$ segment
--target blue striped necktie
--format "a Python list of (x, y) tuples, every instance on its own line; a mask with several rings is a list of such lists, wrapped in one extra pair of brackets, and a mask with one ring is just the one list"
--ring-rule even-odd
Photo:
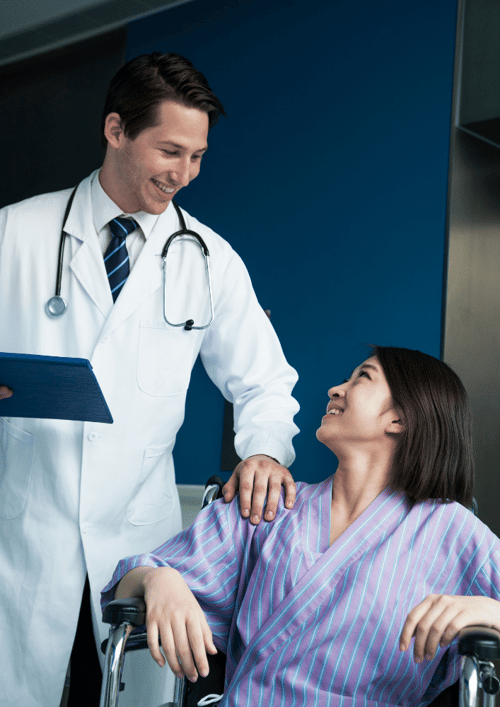
[(126, 236), (135, 230), (138, 226), (135, 220), (131, 218), (117, 217), (109, 222), (109, 226), (112, 236), (112, 238), (104, 255), (104, 260), (113, 299), (115, 302), (130, 272), (129, 258), (126, 246)]

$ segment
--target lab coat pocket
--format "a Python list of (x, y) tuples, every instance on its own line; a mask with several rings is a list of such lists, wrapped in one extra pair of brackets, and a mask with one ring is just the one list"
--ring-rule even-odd
[(137, 373), (139, 386), (142, 391), (152, 396), (174, 396), (185, 392), (188, 387), (192, 368), (196, 355), (194, 351), (197, 339), (196, 334), (173, 328), (164, 323), (151, 323), (141, 322), (139, 338), (138, 369)]
[(20, 515), (24, 508), (32, 474), (35, 444), (35, 439), (34, 435), (14, 426), (4, 418), (0, 418), (0, 517), (7, 519), (13, 519)]
[(171, 444), (147, 448), (144, 453), (141, 473), (138, 484), (134, 493), (134, 498), (127, 511), (127, 520), (134, 525), (146, 525), (156, 523), (171, 514), (175, 498), (174, 481), (171, 452), (173, 447), (173, 440)]

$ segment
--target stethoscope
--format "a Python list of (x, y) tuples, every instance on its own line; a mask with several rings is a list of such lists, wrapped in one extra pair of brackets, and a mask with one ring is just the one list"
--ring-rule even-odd
[[(213, 321), (214, 315), (209, 259), (209, 251), (202, 237), (197, 233), (186, 228), (186, 224), (181, 211), (177, 204), (172, 201), (180, 223), (180, 229), (170, 236), (165, 243), (161, 255), (163, 262), (163, 313), (165, 322), (173, 327), (182, 327), (186, 330), (202, 330), (208, 328)], [(197, 243), (203, 253), (210, 305), (210, 317), (208, 323), (196, 327), (193, 319), (188, 319), (184, 322), (173, 323), (168, 320), (167, 313), (167, 304), (166, 267), (168, 251), (172, 243), (177, 238)], [(66, 302), (61, 296), (61, 285), (66, 235), (65, 227), (78, 185), (71, 194), (66, 207), (64, 215), (59, 247), (55, 294), (47, 301), (45, 308), (48, 315), (54, 318), (62, 315), (66, 310), (68, 306)]]

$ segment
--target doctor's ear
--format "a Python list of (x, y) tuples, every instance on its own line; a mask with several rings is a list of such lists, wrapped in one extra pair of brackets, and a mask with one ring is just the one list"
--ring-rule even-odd
[(105, 117), (104, 130), (104, 135), (107, 141), (110, 146), (116, 148), (119, 146), (120, 140), (123, 134), (123, 130), (120, 115), (117, 113), (110, 113)]

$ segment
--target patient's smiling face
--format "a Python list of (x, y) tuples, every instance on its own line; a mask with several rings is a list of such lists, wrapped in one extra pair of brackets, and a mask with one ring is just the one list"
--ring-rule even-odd
[(348, 381), (333, 387), (328, 391), (329, 401), (326, 414), (322, 419), (321, 426), (317, 432), (317, 438), (334, 451), (338, 445), (352, 442), (358, 444), (376, 445), (389, 440), (387, 433), (400, 431), (393, 425), (399, 416), (393, 405), (391, 392), (382, 368), (376, 357), (371, 357), (355, 369)]

